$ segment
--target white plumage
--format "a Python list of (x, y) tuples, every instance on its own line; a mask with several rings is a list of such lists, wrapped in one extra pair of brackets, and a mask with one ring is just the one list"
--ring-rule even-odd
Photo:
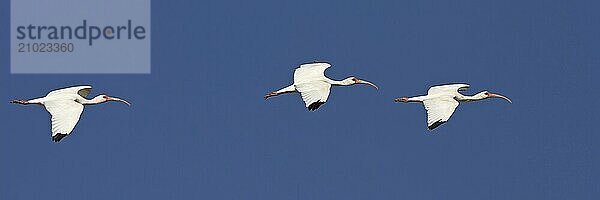
[(330, 92), (331, 84), (325, 81), (326, 78), (324, 74), (325, 70), (331, 66), (329, 63), (313, 63), (309, 64), (305, 64), (296, 69), (294, 73), (294, 86), (297, 91), (301, 93), (301, 96), (307, 108), (314, 104), (316, 109), (321, 105), (316, 105), (317, 104), (326, 102), (328, 98)]
[(325, 70), (332, 66), (331, 64), (324, 62), (316, 62), (312, 63), (308, 63), (302, 64), (295, 70), (293, 78), (295, 82), (291, 85), (276, 91), (266, 94), (265, 99), (274, 96), (286, 93), (299, 92), (308, 110), (312, 111), (317, 109), (328, 100), (330, 90), (332, 85), (345, 86), (356, 84), (367, 84), (377, 88), (374, 84), (354, 77), (349, 77), (341, 81), (331, 80), (325, 76)]
[(83, 105), (72, 100), (52, 100), (44, 103), (44, 105), (47, 110), (51, 115), (52, 133), (53, 138), (59, 137), (58, 134), (70, 134), (75, 127), (79, 120), (84, 107)]
[(428, 90), (428, 94), (425, 96), (420, 96), (408, 98), (409, 97), (398, 98), (394, 100), (397, 102), (422, 102), (427, 112), (427, 125), (430, 130), (437, 128), (440, 125), (448, 121), (458, 106), (460, 101), (461, 102), (475, 101), (492, 97), (502, 98), (512, 103), (512, 101), (506, 97), (498, 94), (494, 94), (487, 91), (483, 91), (473, 96), (465, 96), (458, 91), (463, 91), (471, 87), (467, 84), (449, 84), (447, 85), (433, 86)]
[(117, 98), (104, 95), (100, 95), (90, 100), (84, 99), (90, 94), (92, 87), (90, 86), (74, 86), (76, 87), (71, 87), (52, 91), (44, 97), (30, 100), (15, 100), (10, 103), (13, 103), (26, 105), (29, 104), (36, 104), (43, 105), (51, 115), (52, 133), (52, 139), (54, 142), (58, 142), (63, 138), (71, 133), (77, 124), (83, 111), (85, 105), (92, 105), (110, 101), (118, 101), (130, 105), (127, 101)]

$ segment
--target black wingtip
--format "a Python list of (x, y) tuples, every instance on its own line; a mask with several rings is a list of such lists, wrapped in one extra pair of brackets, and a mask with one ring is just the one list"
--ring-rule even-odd
[(67, 136), (67, 134), (59, 134), (61, 133), (57, 134), (53, 136), (52, 137), (52, 141), (55, 142), (59, 142), (63, 138)]
[(315, 102), (309, 105), (307, 109), (310, 111), (313, 111), (317, 109), (326, 102), (316, 101), (318, 102)]
[(429, 130), (432, 130), (445, 123), (447, 121), (440, 121), (442, 120), (438, 121), (429, 126), (428, 127)]

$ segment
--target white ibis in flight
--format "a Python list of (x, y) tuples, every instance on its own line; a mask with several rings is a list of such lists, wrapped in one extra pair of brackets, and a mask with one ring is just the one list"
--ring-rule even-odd
[(61, 139), (70, 134), (78, 122), (81, 114), (85, 105), (93, 105), (111, 101), (118, 101), (130, 105), (130, 103), (124, 100), (106, 95), (99, 95), (90, 100), (84, 98), (90, 94), (92, 87), (90, 86), (74, 86), (76, 87), (71, 87), (52, 91), (44, 97), (30, 100), (15, 100), (10, 102), (12, 103), (25, 105), (32, 104), (43, 105), (52, 117), (52, 141), (59, 142)]
[(423, 103), (425, 108), (427, 111), (427, 119), (428, 129), (432, 130), (444, 123), (448, 121), (459, 104), (459, 102), (467, 102), (480, 100), (494, 97), (495, 98), (501, 98), (511, 103), (513, 102), (508, 98), (504, 96), (486, 91), (480, 92), (472, 96), (466, 96), (458, 92), (463, 91), (471, 87), (467, 84), (449, 84), (445, 85), (433, 86), (428, 90), (428, 94), (424, 96), (410, 97), (411, 98), (405, 97), (395, 99), (395, 102), (419, 102)]
[(331, 66), (331, 64), (324, 62), (316, 62), (312, 63), (301, 64), (294, 72), (294, 83), (291, 85), (276, 91), (270, 92), (263, 97), (267, 99), (271, 97), (286, 93), (299, 92), (306, 106), (309, 111), (314, 111), (327, 101), (330, 91), (331, 86), (348, 86), (356, 84), (366, 84), (378, 89), (376, 85), (367, 81), (359, 79), (355, 77), (349, 77), (340, 81), (329, 79), (324, 74), (325, 70)]

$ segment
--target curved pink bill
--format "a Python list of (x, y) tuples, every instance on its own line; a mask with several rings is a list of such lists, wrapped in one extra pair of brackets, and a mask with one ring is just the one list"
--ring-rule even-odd
[(509, 98), (499, 94), (490, 93), (489, 96), (489, 97), (500, 98), (505, 100), (509, 102), (509, 103), (513, 103), (512, 102)]
[(125, 100), (118, 98), (113, 97), (109, 97), (108, 100), (111, 101), (115, 101), (124, 103), (128, 105), (129, 106), (131, 106), (131, 104)]
[(356, 83), (359, 84), (366, 84), (371, 86), (378, 90), (378, 87), (374, 84), (368, 81), (362, 80), (357, 80)]

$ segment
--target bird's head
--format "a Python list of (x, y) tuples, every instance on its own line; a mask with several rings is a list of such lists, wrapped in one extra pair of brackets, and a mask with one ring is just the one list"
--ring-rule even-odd
[(368, 81), (359, 79), (359, 78), (352, 76), (347, 78), (343, 80), (342, 79), (342, 84), (345, 85), (363, 84), (369, 85), (375, 88), (376, 89), (378, 89), (378, 87), (374, 84)]
[(103, 94), (98, 96), (95, 99), (97, 98), (99, 101), (99, 102), (103, 102), (114, 101), (121, 102), (127, 104), (129, 106), (131, 106), (131, 104), (127, 101), (119, 98), (113, 97)]
[(512, 103), (512, 101), (508, 98), (502, 95), (489, 92), (490, 91), (483, 91), (475, 95), (474, 96), (479, 99), (494, 98), (500, 98), (505, 100), (509, 102), (510, 103)]

